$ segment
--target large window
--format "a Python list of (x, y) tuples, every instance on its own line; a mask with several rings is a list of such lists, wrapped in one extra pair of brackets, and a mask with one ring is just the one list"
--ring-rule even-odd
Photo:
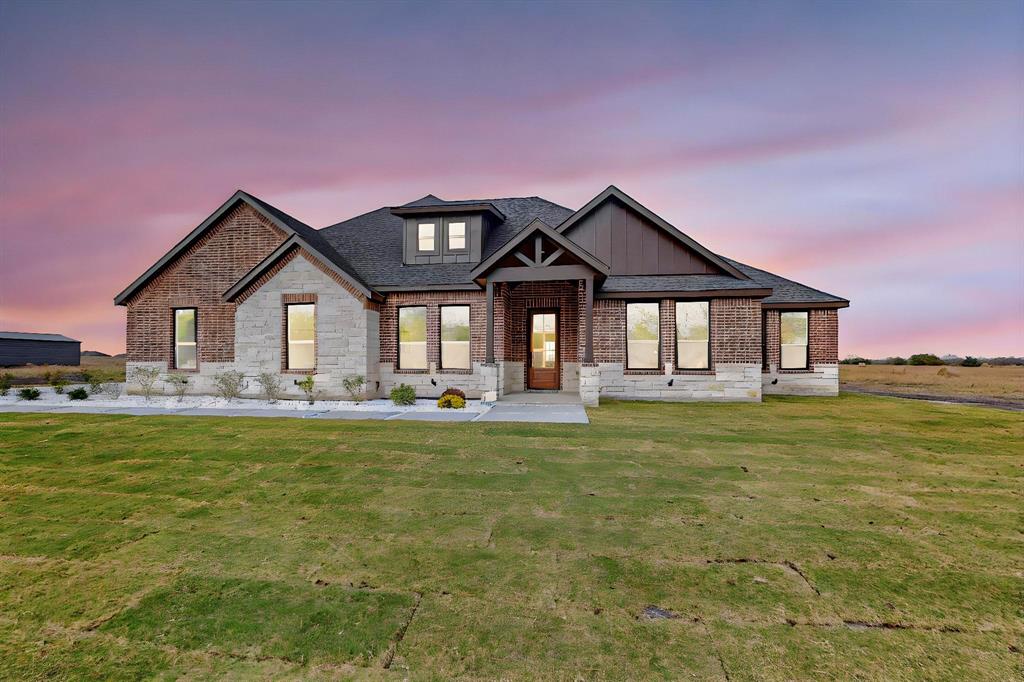
[(400, 369), (424, 370), (428, 368), (427, 363), (427, 324), (426, 307), (418, 306), (416, 307), (404, 307), (399, 309), (398, 340), (398, 365)]
[(659, 369), (659, 344), (660, 320), (658, 303), (628, 303), (626, 307), (627, 311), (627, 369)]
[(197, 338), (196, 329), (197, 310), (194, 308), (174, 309), (174, 364), (176, 369), (183, 369), (192, 370), (197, 369)]
[(450, 222), (448, 225), (448, 250), (464, 250), (466, 247), (466, 222)]
[(458, 306), (441, 306), (440, 311), (440, 317), (441, 367), (448, 369), (471, 369), (470, 348), (470, 307), (463, 305)]
[(417, 227), (417, 249), (421, 252), (433, 252), (435, 249), (435, 235), (436, 225), (433, 223), (420, 223)]
[(781, 369), (806, 369), (808, 365), (808, 314), (805, 310), (801, 312), (782, 312), (780, 318), (781, 364)]
[(315, 304), (309, 303), (287, 305), (287, 370), (312, 370), (315, 366)]
[(680, 369), (709, 369), (710, 347), (709, 301), (678, 301), (676, 307), (677, 362)]

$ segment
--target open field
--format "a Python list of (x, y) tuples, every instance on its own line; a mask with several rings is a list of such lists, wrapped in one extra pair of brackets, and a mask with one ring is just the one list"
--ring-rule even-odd
[[(0, 678), (353, 677), (369, 678), (588, 679), (1020, 679), (1024, 638), (1021, 604), (1024, 414), (847, 394), (838, 399), (776, 398), (757, 405), (609, 403), (591, 411), (592, 426), (447, 424), (0, 413)], [(648, 605), (671, 611), (678, 618), (643, 619)]]
[(34, 365), (4, 368), (0, 368), (0, 372), (10, 372), (14, 377), (13, 384), (20, 385), (46, 384), (45, 375), (48, 371), (57, 370), (64, 372), (65, 376), (73, 381), (81, 381), (81, 371), (86, 370), (94, 370), (109, 373), (113, 381), (125, 381), (125, 358), (90, 356), (82, 355), (80, 366), (49, 365)]
[(897, 393), (907, 393), (970, 398), (994, 398), (1024, 403), (1024, 366), (961, 367), (954, 366), (840, 365), (840, 379), (843, 386), (886, 391)]

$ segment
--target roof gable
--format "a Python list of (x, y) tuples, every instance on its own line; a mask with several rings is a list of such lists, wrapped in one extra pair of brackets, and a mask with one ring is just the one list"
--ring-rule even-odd
[(749, 279), (743, 272), (692, 239), (614, 186), (609, 187), (560, 224), (556, 230), (607, 262), (613, 275), (680, 275), (687, 274), (724, 275), (742, 279)]
[[(608, 266), (598, 258), (556, 231), (539, 219), (535, 219), (530, 224), (473, 269), (471, 275), (473, 279), (483, 278), (489, 272), (508, 261), (515, 267), (529, 267), (540, 268), (554, 265), (564, 258), (585, 265), (602, 277), (608, 274)], [(551, 251), (542, 250), (546, 245)]]
[(245, 203), (266, 218), (287, 236), (299, 236), (307, 248), (329, 262), (331, 266), (343, 271), (363, 288), (368, 288), (342, 256), (336, 252), (316, 230), (273, 206), (242, 190), (237, 190), (231, 197), (198, 226), (179, 242), (144, 273), (114, 298), (115, 305), (125, 305), (130, 297), (147, 284), (211, 229), (239, 203)]

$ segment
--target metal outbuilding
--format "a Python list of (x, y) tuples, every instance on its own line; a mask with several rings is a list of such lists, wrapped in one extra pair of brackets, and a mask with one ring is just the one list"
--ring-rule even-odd
[(14, 366), (30, 364), (80, 365), (81, 342), (59, 334), (28, 333), (16, 332), (0, 332), (0, 366)]

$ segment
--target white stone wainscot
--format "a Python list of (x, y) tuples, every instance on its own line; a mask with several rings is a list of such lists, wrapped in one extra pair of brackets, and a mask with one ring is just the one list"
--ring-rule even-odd
[(839, 392), (839, 364), (817, 364), (810, 371), (802, 372), (794, 372), (790, 371), (780, 372), (772, 365), (770, 372), (762, 375), (763, 379), (763, 392), (767, 395), (791, 395), (836, 397)]
[(381, 387), (381, 395), (387, 396), (394, 387), (403, 383), (414, 388), (418, 397), (438, 398), (448, 386), (462, 389), (468, 398), (478, 399), (486, 391), (496, 390), (493, 365), (473, 361), (471, 372), (454, 372), (438, 369), (435, 363), (428, 363), (428, 371), (409, 371), (395, 370), (393, 363), (379, 363), (379, 372)]
[(712, 373), (686, 373), (630, 374), (624, 371), (623, 363), (600, 363), (598, 367), (600, 395), (605, 397), (636, 400), (760, 402), (762, 393), (761, 365), (757, 364), (735, 363), (717, 363)]

